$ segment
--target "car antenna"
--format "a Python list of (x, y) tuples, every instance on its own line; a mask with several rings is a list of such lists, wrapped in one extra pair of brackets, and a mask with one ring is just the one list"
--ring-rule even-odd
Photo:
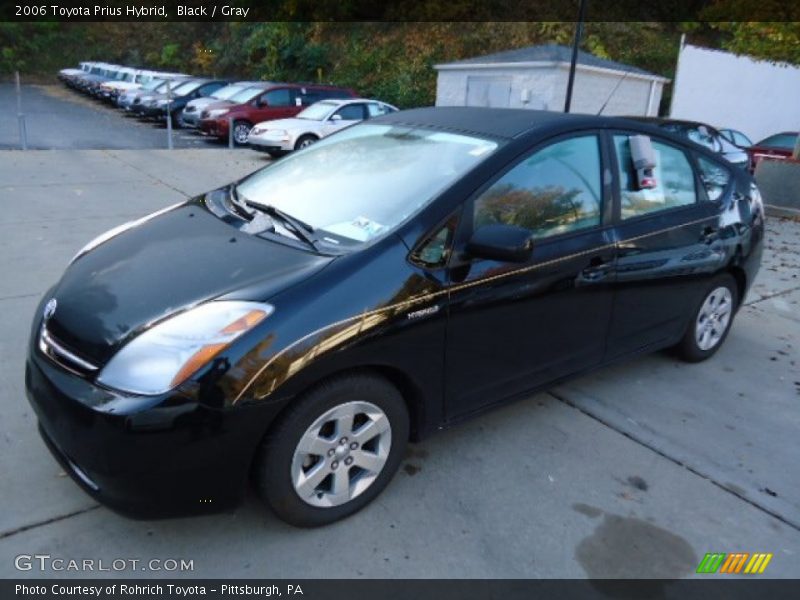
[(622, 77), (618, 79), (617, 83), (608, 96), (601, 107), (596, 116), (600, 116), (610, 100), (621, 84), (627, 76), (631, 71), (625, 71)]

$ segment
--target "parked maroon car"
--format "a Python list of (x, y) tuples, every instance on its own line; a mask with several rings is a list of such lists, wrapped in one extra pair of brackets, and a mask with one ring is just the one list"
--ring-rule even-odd
[(352, 89), (313, 84), (297, 84), (275, 83), (246, 100), (234, 98), (226, 101), (216, 103), (205, 108), (201, 114), (200, 128), (202, 133), (222, 139), (227, 139), (229, 135), (229, 122), (233, 121), (233, 136), (236, 144), (245, 144), (251, 128), (256, 124), (263, 121), (293, 117), (307, 106), (324, 99), (358, 97)]
[(764, 158), (769, 158), (783, 160), (791, 157), (798, 137), (798, 132), (785, 132), (772, 135), (754, 144), (746, 149), (748, 153), (750, 161), (750, 171), (754, 172), (759, 162)]

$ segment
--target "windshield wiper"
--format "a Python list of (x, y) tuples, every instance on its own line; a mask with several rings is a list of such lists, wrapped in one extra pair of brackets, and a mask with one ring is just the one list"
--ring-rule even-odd
[[(284, 226), (288, 225), (288, 229), (300, 240), (306, 242), (314, 251), (321, 252), (318, 239), (314, 234), (314, 228), (300, 220), (286, 213), (272, 205), (262, 204), (244, 199), (240, 201), (245, 206), (254, 208), (281, 222)], [(234, 187), (233, 193), (239, 202), (239, 197)]]
[(253, 214), (247, 207), (246, 203), (242, 202), (240, 199), (235, 185), (230, 185), (230, 197), (231, 203), (236, 211), (239, 215), (248, 220), (252, 220)]

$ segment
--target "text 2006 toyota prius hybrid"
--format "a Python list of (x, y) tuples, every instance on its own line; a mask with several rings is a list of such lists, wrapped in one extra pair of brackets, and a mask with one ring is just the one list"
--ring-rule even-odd
[(82, 249), (43, 299), (32, 324), (25, 383), (46, 443), (78, 483), (99, 500), (129, 515), (155, 516), (221, 509), (238, 501), (250, 477), (275, 514), (293, 524), (307, 526), (329, 523), (363, 508), (388, 485), (408, 442), (569, 376), (627, 357), (671, 346), (690, 362), (708, 358), (720, 348), (759, 266), (764, 226), (762, 200), (750, 176), (698, 145), (642, 123), (620, 119), (514, 110), (438, 108), (398, 112), (350, 127), (233, 184), (111, 230)]

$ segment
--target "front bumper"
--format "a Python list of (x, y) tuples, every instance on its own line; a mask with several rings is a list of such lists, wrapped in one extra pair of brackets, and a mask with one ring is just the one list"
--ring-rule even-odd
[[(102, 503), (126, 515), (139, 518), (155, 518), (212, 512), (229, 508), (239, 502), (246, 484), (253, 455), (266, 429), (279, 409), (268, 402), (258, 405), (228, 409), (207, 407), (188, 394), (176, 392), (159, 397), (128, 398), (124, 408), (117, 401), (125, 397), (97, 386), (88, 380), (66, 371), (43, 355), (32, 343), (29, 348), (25, 377), (27, 396), (37, 416), (41, 433), (51, 451), (67, 472), (85, 491)], [(107, 408), (116, 403), (117, 409)]]
[(145, 106), (140, 110), (140, 114), (145, 117), (152, 118), (166, 117), (166, 106)]
[(257, 150), (270, 151), (279, 151), (288, 152), (294, 150), (294, 142), (292, 136), (287, 139), (270, 138), (263, 136), (254, 136), (251, 134), (247, 141), (250, 146)]
[(199, 112), (195, 111), (191, 112), (182, 111), (180, 114), (180, 120), (183, 125), (190, 128), (195, 128), (199, 127), (200, 121), (200, 116)]
[(222, 118), (218, 119), (200, 119), (200, 129), (203, 134), (225, 140), (229, 135), (229, 126), (227, 118)]

